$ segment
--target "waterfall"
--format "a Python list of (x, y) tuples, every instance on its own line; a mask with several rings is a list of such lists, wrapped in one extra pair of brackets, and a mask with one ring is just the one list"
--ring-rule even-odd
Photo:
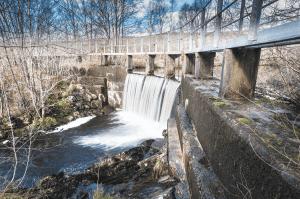
[(162, 124), (166, 129), (167, 120), (170, 116), (172, 108), (176, 93), (180, 83), (172, 80), (164, 80), (163, 78), (152, 76), (147, 76), (135, 74), (127, 74), (124, 89), (122, 109), (126, 112), (131, 112), (136, 114), (148, 120), (156, 121)]

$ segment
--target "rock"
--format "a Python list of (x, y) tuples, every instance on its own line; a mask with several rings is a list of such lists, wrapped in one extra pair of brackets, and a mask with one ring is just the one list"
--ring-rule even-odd
[(160, 178), (158, 182), (161, 183), (163, 183), (170, 179), (170, 176), (168, 175), (166, 176), (165, 176), (161, 178)]
[(156, 195), (157, 196), (155, 196), (150, 199), (166, 199), (175, 198), (175, 187), (171, 187), (161, 193)]
[(76, 117), (79, 115), (79, 112), (77, 111), (73, 113), (73, 116)]
[(141, 143), (141, 145), (145, 146), (149, 146), (154, 142), (156, 141), (153, 139), (149, 139), (151, 140), (147, 140)]
[(98, 96), (94, 94), (92, 94), (90, 95), (92, 100), (97, 100), (98, 98)]
[(72, 102), (76, 102), (77, 100), (75, 96), (68, 96), (66, 99)]
[(85, 108), (83, 107), (81, 102), (78, 102), (75, 104), (76, 110), (80, 111), (78, 110), (83, 110)]
[(86, 105), (83, 105), (83, 109), (90, 109), (90, 106)]
[(83, 99), (88, 102), (90, 102), (92, 98), (93, 97), (89, 94), (85, 93), (83, 96)]

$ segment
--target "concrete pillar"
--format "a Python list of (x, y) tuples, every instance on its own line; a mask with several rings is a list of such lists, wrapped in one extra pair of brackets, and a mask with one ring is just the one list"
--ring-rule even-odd
[(164, 67), (164, 78), (167, 79), (171, 79), (175, 78), (175, 60), (176, 56), (174, 55), (166, 55), (166, 63)]
[(236, 48), (234, 49), (226, 49), (224, 53), (224, 57), (222, 71), (222, 75), (219, 96), (227, 98), (240, 99), (245, 97), (248, 98), (252, 98), (254, 95), (259, 63), (261, 51), (259, 48), (255, 49)]
[(194, 74), (195, 70), (195, 55), (193, 54), (185, 54), (184, 57), (183, 62), (182, 73), (185, 74)]
[(108, 64), (108, 56), (106, 55), (102, 55), (101, 62), (102, 67), (103, 66), (107, 66)]
[(146, 75), (154, 75), (154, 71), (155, 67), (154, 63), (155, 55), (147, 55), (146, 69), (145, 73), (146, 71)]
[(202, 78), (200, 79), (210, 78), (213, 76), (214, 58), (216, 54), (215, 52), (211, 53), (195, 53), (195, 78), (198, 79)]
[(133, 69), (132, 64), (132, 55), (127, 55), (126, 58), (126, 62), (125, 66), (126, 64), (127, 73), (132, 73)]

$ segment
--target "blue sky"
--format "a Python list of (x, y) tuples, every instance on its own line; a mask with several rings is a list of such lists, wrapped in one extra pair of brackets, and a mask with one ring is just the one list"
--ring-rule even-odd
[(193, 2), (193, 0), (177, 0), (177, 9), (180, 9), (183, 4), (186, 3), (192, 4)]
[[(152, 1), (156, 1), (154, 0), (142, 0), (140, 1), (144, 4), (143, 5), (140, 9), (140, 10), (137, 16), (139, 18), (143, 17), (145, 14), (145, 7), (147, 7), (148, 3)], [(194, 0), (176, 0), (176, 4), (177, 3), (175, 12), (178, 12), (181, 8), (184, 3), (187, 3), (191, 5), (192, 4)], [(169, 3), (170, 3), (170, 0), (164, 0)]]

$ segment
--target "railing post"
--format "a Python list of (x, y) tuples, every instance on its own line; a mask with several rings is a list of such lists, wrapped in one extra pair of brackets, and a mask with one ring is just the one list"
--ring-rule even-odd
[(190, 37), (189, 46), (189, 50), (192, 50), (193, 48), (193, 39), (194, 25), (194, 20), (191, 21)]
[(95, 45), (96, 55), (98, 52), (97, 40), (95, 40)]
[[(78, 54), (77, 41), (75, 41), (76, 49), (76, 54)], [(55, 53), (56, 51), (56, 44), (55, 46)]]
[(151, 52), (151, 33), (149, 36), (149, 52)]
[(111, 38), (111, 53), (113, 53), (113, 40)]
[(155, 34), (155, 52), (157, 52), (157, 34)]
[(81, 44), (81, 52), (80, 50), (82, 56), (82, 41), (80, 42)]
[(244, 10), (245, 6), (245, 0), (242, 0), (241, 5), (240, 19), (239, 24), (239, 28), (238, 37), (241, 36), (242, 33), (243, 23)]
[(136, 54), (136, 48), (135, 37), (134, 40), (134, 51)]
[(167, 50), (169, 50), (166, 52), (170, 52), (170, 30), (168, 33), (168, 46)]
[(119, 53), (121, 53), (121, 50), (120, 39), (118, 40), (119, 42), (118, 41), (119, 44)]
[(163, 35), (163, 53), (165, 50), (165, 35)]
[(183, 29), (181, 26), (180, 31), (180, 49), (178, 50), (182, 51), (183, 49), (183, 37), (182, 39), (183, 33)]
[(127, 40), (127, 54), (129, 52), (128, 39)]
[(205, 7), (202, 12), (201, 21), (200, 37), (199, 42), (199, 47), (201, 50), (202, 46), (206, 45), (205, 44), (205, 42), (206, 36), (204, 24), (205, 22)]
[(143, 51), (143, 37), (141, 37), (141, 54)]
[(214, 42), (214, 47), (218, 47), (219, 42), (220, 40), (221, 26), (222, 14), (218, 14), (222, 11), (223, 1), (224, 0), (218, 0), (217, 10), (217, 14), (215, 27)]
[(251, 15), (250, 24), (248, 36), (248, 40), (256, 40), (257, 38), (257, 36), (259, 25), (261, 14), (263, 0), (253, 0), (253, 3)]
[(180, 51), (180, 30), (178, 33), (178, 51)]

